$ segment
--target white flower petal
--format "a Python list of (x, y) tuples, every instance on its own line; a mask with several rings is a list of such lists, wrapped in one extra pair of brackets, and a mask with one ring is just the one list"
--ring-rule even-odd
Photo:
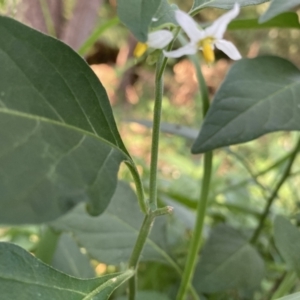
[(186, 13), (180, 10), (176, 10), (175, 13), (175, 17), (178, 23), (182, 28), (188, 36), (190, 38), (191, 42), (195, 43), (204, 38), (204, 31), (199, 29), (197, 23)]
[(194, 44), (190, 43), (176, 50), (168, 52), (164, 51), (163, 52), (166, 57), (175, 58), (180, 57), (186, 55), (192, 55), (196, 53), (197, 51), (197, 46)]
[(215, 37), (217, 39), (221, 39), (223, 36), (229, 23), (239, 14), (240, 8), (238, 3), (235, 3), (235, 4), (232, 10), (229, 11), (216, 20), (213, 24), (205, 29), (206, 35), (207, 36)]
[(147, 43), (149, 47), (156, 49), (161, 49), (163, 48), (170, 43), (173, 38), (173, 34), (170, 31), (166, 30), (160, 30), (153, 32), (149, 33)]
[(216, 48), (217, 48), (222, 51), (230, 58), (234, 60), (237, 60), (242, 58), (241, 55), (238, 50), (233, 43), (230, 42), (225, 40), (218, 40), (215, 42)]

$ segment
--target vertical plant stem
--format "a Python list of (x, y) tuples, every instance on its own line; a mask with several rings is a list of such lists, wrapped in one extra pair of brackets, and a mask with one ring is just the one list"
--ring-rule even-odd
[(177, 297), (177, 300), (181, 300), (185, 299), (186, 294), (191, 284), (192, 279), (196, 265), (201, 243), (203, 225), (206, 212), (210, 181), (211, 178), (212, 160), (213, 155), (211, 151), (204, 154), (204, 173), (202, 183), (202, 188), (201, 193), (200, 200), (197, 207), (196, 216), (196, 221), (194, 229), (192, 238), (189, 246), (189, 250), (185, 267), (181, 283)]
[[(158, 160), (159, 140), (160, 132), (161, 110), (162, 106), (163, 86), (163, 76), (164, 69), (166, 65), (166, 59), (164, 59), (162, 54), (161, 54), (156, 67), (155, 90), (155, 99), (154, 112), (153, 123), (152, 138), (151, 157), (150, 170), (149, 209), (145, 217), (132, 253), (129, 262), (129, 267), (136, 270), (138, 265), (139, 259), (145, 243), (150, 232), (156, 215), (157, 205), (157, 166)], [(129, 280), (129, 287), (128, 300), (135, 300), (136, 288), (136, 283), (137, 279), (136, 274)], [(171, 211), (166, 208), (165, 213), (169, 213)]]
[(41, 234), (40, 239), (37, 250), (34, 255), (45, 263), (50, 264), (51, 264), (52, 259), (60, 236), (60, 232), (54, 231), (51, 227), (47, 227), (43, 229)]
[(157, 167), (158, 159), (159, 139), (160, 133), (161, 111), (162, 106), (163, 86), (163, 77), (161, 71), (163, 60), (163, 56), (161, 55), (157, 63), (156, 75), (155, 82), (155, 98), (154, 113), (152, 135), (151, 156), (150, 171), (149, 194), (149, 200), (150, 210), (154, 212), (157, 208)]
[[(129, 268), (136, 270), (137, 268), (141, 252), (142, 252), (144, 245), (151, 230), (152, 225), (154, 220), (154, 215), (150, 212), (151, 213), (145, 216), (145, 217), (142, 225), (135, 245), (129, 261)], [(129, 289), (128, 300), (133, 300), (135, 299), (136, 289), (136, 283), (137, 279), (135, 274), (134, 276), (129, 279)]]
[(271, 207), (278, 193), (278, 192), (285, 181), (286, 181), (290, 174), (291, 168), (298, 153), (300, 149), (300, 137), (294, 149), (290, 155), (290, 157), (288, 161), (288, 163), (279, 181), (268, 199), (264, 210), (260, 218), (259, 223), (250, 240), (250, 243), (255, 244), (257, 241), (260, 234), (262, 230), (266, 219), (269, 213)]
[[(208, 198), (209, 188), (211, 179), (212, 161), (213, 157), (213, 153), (211, 151), (204, 154), (204, 165), (203, 163), (204, 172), (202, 182), (200, 198), (197, 206), (196, 215), (196, 221), (194, 229), (192, 238), (189, 246), (189, 250), (186, 263), (184, 270), (180, 287), (177, 296), (177, 300), (184, 300), (188, 290), (190, 288), (197, 261), (198, 255), (200, 249), (201, 243), (203, 226), (205, 217)], [(209, 96), (208, 91), (201, 69), (197, 56), (189, 56), (195, 67), (201, 95), (202, 103), (202, 107), (203, 117), (205, 116), (209, 107)], [(183, 43), (185, 42), (182, 36), (179, 36), (179, 38)]]

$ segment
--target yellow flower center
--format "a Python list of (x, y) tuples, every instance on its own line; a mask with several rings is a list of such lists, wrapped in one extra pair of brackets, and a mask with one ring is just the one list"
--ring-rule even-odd
[(198, 46), (202, 48), (204, 60), (205, 60), (207, 64), (212, 64), (215, 60), (215, 56), (213, 48), (213, 44), (214, 38), (208, 37), (198, 42)]
[(137, 58), (141, 57), (147, 50), (148, 49), (148, 45), (145, 43), (138, 42), (134, 50), (133, 55)]

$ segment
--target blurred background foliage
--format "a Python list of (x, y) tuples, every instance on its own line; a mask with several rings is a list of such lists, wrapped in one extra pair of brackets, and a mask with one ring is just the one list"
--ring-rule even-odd
[[(0, 0), (0, 13), (17, 19), (39, 30), (63, 40), (81, 54), (86, 60), (107, 90), (123, 140), (137, 164), (146, 187), (148, 186), (151, 139), (150, 133), (154, 94), (154, 67), (145, 59), (136, 62), (132, 55), (136, 40), (116, 18), (116, 0), (81, 1), (71, 0)], [(159, 162), (159, 201), (175, 207), (175, 213), (168, 219), (169, 245), (176, 260), (182, 265), (187, 252), (187, 246), (194, 221), (194, 213), (200, 190), (202, 155), (190, 155), (190, 148), (200, 126), (202, 120), (200, 95), (193, 65), (186, 57), (169, 61), (165, 78), (165, 92), (163, 104), (163, 117)], [(215, 151), (213, 175), (208, 212), (204, 234), (205, 239), (209, 237), (210, 230), (220, 223), (225, 223), (241, 231), (248, 238), (256, 226), (260, 215), (268, 197), (285, 166), (286, 157), (293, 148), (298, 135), (296, 132), (281, 132), (267, 135), (248, 143), (224, 148)], [(279, 193), (258, 244), (259, 250), (265, 261), (266, 273), (260, 288), (250, 298), (234, 290), (222, 296), (216, 294), (207, 299), (272, 299), (272, 289), (276, 289), (287, 269), (274, 244), (272, 230), (274, 215), (282, 214), (292, 217), (300, 223), (300, 157), (292, 168), (292, 173)], [(277, 55), (291, 60), (295, 65), (300, 66), (299, 44), (300, 30), (272, 28), (255, 30), (233, 30), (226, 33), (227, 38), (235, 43), (243, 56), (250, 58), (262, 55)], [(139, 281), (140, 290), (155, 290), (174, 299), (178, 278), (170, 267), (157, 262), (141, 263)], [(0, 240), (13, 242), (34, 253), (39, 241), (40, 226), (25, 226), (21, 227), (0, 227)], [(232, 63), (223, 53), (217, 51), (217, 61), (212, 67), (202, 64), (202, 70), (212, 99)], [(268, 3), (243, 8), (238, 18), (243, 19), (257, 18), (268, 8)], [(212, 21), (222, 14), (223, 10), (207, 8), (194, 17), (200, 22), (204, 23)], [(98, 275), (122, 268), (122, 266), (107, 266), (100, 262), (93, 260), (92, 265)], [(187, 12), (191, 6), (192, 1), (172, 1)], [(124, 166), (120, 173), (120, 178), (131, 180), (130, 174)], [(300, 284), (295, 278), (289, 292), (299, 290)], [(123, 294), (122, 288), (116, 292), (115, 297)]]

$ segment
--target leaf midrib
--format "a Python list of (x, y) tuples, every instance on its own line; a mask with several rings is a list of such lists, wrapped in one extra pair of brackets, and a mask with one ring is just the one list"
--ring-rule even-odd
[(119, 148), (114, 144), (98, 135), (94, 134), (93, 133), (66, 123), (62, 123), (58, 121), (39, 116), (33, 115), (10, 109), (0, 107), (0, 113), (7, 114), (17, 117), (20, 117), (26, 119), (38, 121), (50, 124), (56, 126), (65, 128), (96, 139), (107, 144), (111, 147), (118, 150), (119, 151), (126, 156), (127, 160), (126, 161), (132, 162), (131, 158), (120, 148)]
[[(90, 121), (85, 112), (78, 101), (77, 97), (76, 97), (66, 81), (59, 71), (57, 69), (55, 65), (50, 61), (49, 61), (47, 56), (37, 48), (33, 47), (27, 40), (22, 38), (18, 36), (17, 38), (25, 43), (31, 48), (32, 48), (36, 51), (52, 66), (63, 81), (68, 89), (70, 91), (74, 98), (80, 109), (83, 113), (86, 118), (87, 121), (94, 133), (98, 135), (98, 133), (95, 129), (93, 125)], [(119, 139), (118, 136), (115, 136), (115, 126), (111, 126), (111, 124), (107, 118), (100, 104), (99, 106), (100, 110), (104, 118), (112, 136), (117, 144), (119, 143)], [(82, 73), (90, 85), (91, 88), (99, 104), (99, 99), (93, 85), (88, 78), (85, 73)], [(12, 37), (16, 39), (16, 37), (6, 26), (2, 26)], [(9, 55), (7, 52), (5, 52), (8, 57), (17, 65), (19, 69), (23, 72), (22, 70)], [(64, 121), (62, 117), (58, 114), (58, 113), (55, 108), (53, 112), (56, 112), (63, 121)], [(48, 102), (46, 98), (45, 97), (46, 104), (47, 102), (50, 107), (52, 107), (50, 103)], [(63, 43), (62, 43), (65, 47), (69, 46)], [(10, 19), (6, 17), (2, 18), (8, 19)], [(49, 39), (53, 38), (49, 36)], [(25, 75), (26, 79), (28, 77), (23, 73)]]
[[(86, 293), (74, 290), (68, 288), (64, 288), (53, 285), (50, 285), (50, 286), (40, 282), (32, 281), (28, 281), (23, 279), (21, 280), (14, 277), (5, 277), (2, 275), (0, 275), (0, 279), (2, 280), (6, 280), (20, 283), (24, 284), (33, 285), (46, 288), (62, 291), (72, 292), (80, 295), (84, 296), (88, 295)], [(79, 280), (80, 279), (74, 278), (75, 279)]]
[[(269, 98), (281, 93), (285, 92), (285, 90), (290, 89), (294, 86), (300, 84), (300, 81), (297, 81), (290, 84), (265, 97), (256, 102), (252, 105), (251, 105), (246, 109), (242, 112), (238, 114), (233, 118), (232, 118), (227, 122), (224, 124), (222, 124), (222, 127), (209, 137), (210, 138), (205, 141), (210, 141), (215, 135), (220, 133), (221, 131), (226, 130), (226, 126), (234, 121), (246, 113), (248, 112), (246, 111), (253, 109), (255, 106), (263, 104), (262, 103), (262, 101), (266, 101)], [(249, 81), (254, 82), (251, 80), (244, 80), (246, 79), (240, 81)], [(239, 84), (236, 82), (232, 84), (235, 85)], [(203, 145), (207, 144), (207, 142), (205, 143), (203, 143), (202, 146), (203, 148)], [(238, 81), (239, 83), (241, 82), (239, 81)]]

